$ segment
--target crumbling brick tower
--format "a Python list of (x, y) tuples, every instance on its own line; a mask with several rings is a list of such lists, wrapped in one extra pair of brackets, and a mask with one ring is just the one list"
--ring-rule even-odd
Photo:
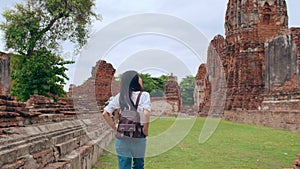
[(220, 35), (216, 35), (210, 43), (208, 47), (207, 54), (207, 64), (203, 64), (199, 66), (198, 72), (196, 76), (196, 86), (198, 97), (196, 100), (199, 107), (199, 115), (202, 116), (207, 116), (207, 115), (215, 117), (221, 117), (223, 114), (224, 106), (226, 99), (226, 81), (225, 72), (222, 63), (224, 62), (224, 58), (223, 51), (226, 45), (224, 37)]
[[(225, 72), (223, 67), (224, 57), (223, 51), (225, 46), (226, 45), (225, 40), (221, 35), (217, 35), (210, 43), (208, 47), (207, 54), (207, 72), (209, 88), (208, 104), (205, 105), (206, 107), (209, 106), (208, 112), (208, 116), (213, 117), (221, 117), (223, 116), (223, 112), (225, 105), (226, 99), (227, 85)], [(204, 106), (204, 110), (208, 108), (205, 108)]]
[[(198, 107), (199, 112), (198, 112), (200, 116), (207, 116), (207, 114), (210, 104), (208, 100), (209, 99), (210, 91), (210, 86), (208, 83), (207, 69), (206, 64), (201, 64), (198, 69), (198, 72), (196, 76), (195, 83), (194, 98), (195, 102), (195, 107)], [(208, 109), (203, 109), (206, 107), (208, 107)]]
[(180, 112), (181, 108), (181, 100), (180, 89), (177, 81), (177, 77), (172, 75), (167, 77), (165, 87), (164, 94), (165, 92), (165, 98), (167, 102), (171, 105), (172, 105), (172, 112), (170, 113), (175, 113)]
[(251, 110), (256, 109), (260, 106), (263, 99), (263, 95), (265, 82), (265, 63), (264, 44), (268, 39), (282, 31), (288, 29), (288, 23), (287, 8), (285, 0), (229, 0), (226, 14), (225, 23), (226, 45), (224, 52), (224, 57), (225, 57), (223, 65), (226, 72), (226, 76), (228, 84), (226, 109), (246, 109)]

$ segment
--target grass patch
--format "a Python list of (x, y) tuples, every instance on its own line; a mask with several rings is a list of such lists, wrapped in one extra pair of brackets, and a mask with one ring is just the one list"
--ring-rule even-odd
[[(145, 159), (145, 168), (150, 169), (185, 169), (206, 168), (204, 169), (217, 168), (231, 169), (240, 168), (265, 168), (280, 169), (286, 167), (292, 167), (296, 154), (300, 152), (300, 134), (288, 131), (269, 128), (251, 125), (234, 123), (222, 120), (217, 129), (209, 140), (203, 144), (198, 144), (199, 135), (205, 120), (202, 118), (198, 118), (189, 134), (178, 144), (170, 150), (155, 157), (150, 157)], [(175, 118), (159, 118), (151, 122), (150, 129), (151, 136), (158, 135), (163, 132), (173, 124)], [(98, 163), (94, 165), (94, 168), (103, 169), (101, 168), (113, 169), (117, 168), (117, 157), (109, 152), (105, 152), (105, 154), (100, 157)]]

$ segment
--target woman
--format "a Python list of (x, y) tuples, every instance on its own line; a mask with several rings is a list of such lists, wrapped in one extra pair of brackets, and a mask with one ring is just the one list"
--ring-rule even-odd
[(118, 161), (119, 169), (131, 169), (131, 167), (134, 169), (144, 169), (144, 160), (146, 145), (146, 136), (148, 136), (149, 123), (150, 113), (150, 96), (148, 92), (143, 92), (142, 80), (139, 75), (136, 71), (128, 71), (122, 74), (120, 88), (120, 93), (115, 96), (104, 109), (103, 116), (105, 120), (109, 125), (109, 126), (115, 130), (117, 130), (117, 126), (111, 117), (112, 113), (117, 109), (120, 109), (120, 116), (122, 115), (122, 111), (127, 110), (135, 110), (135, 104), (139, 99), (136, 111), (140, 114), (141, 123), (142, 127), (142, 137), (133, 139), (116, 139), (116, 150), (118, 154)]

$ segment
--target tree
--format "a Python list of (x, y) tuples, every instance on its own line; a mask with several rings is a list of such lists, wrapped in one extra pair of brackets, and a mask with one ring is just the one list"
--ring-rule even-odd
[(141, 77), (143, 82), (143, 86), (144, 90), (150, 93), (151, 91), (155, 89), (157, 84), (156, 83), (153, 79), (150, 74), (140, 74), (140, 78)]
[(186, 76), (188, 77), (183, 78), (181, 82), (180, 83), (180, 89), (182, 101), (183, 104), (192, 105), (194, 104), (194, 95), (195, 81), (195, 77), (191, 76)]
[(141, 79), (142, 78), (144, 90), (148, 92), (149, 92), (152, 97), (162, 97), (164, 94), (164, 90), (165, 84), (167, 77), (168, 76), (163, 75), (159, 77), (151, 77), (151, 75), (149, 74), (140, 74)]
[(11, 95), (17, 96), (18, 100), (26, 101), (32, 94), (37, 94), (55, 97), (62, 96), (66, 93), (61, 87), (68, 78), (65, 73), (67, 69), (64, 65), (74, 63), (71, 61), (64, 61), (58, 53), (61, 42), (68, 40), (76, 45), (76, 50), (79, 50), (86, 42), (88, 38), (88, 25), (91, 24), (92, 18), (100, 19), (92, 10), (94, 4), (94, 0), (29, 0), (24, 4), (16, 4), (14, 9), (5, 10), (3, 15), (7, 22), (0, 23), (0, 29), (4, 31), (4, 39), (6, 43), (6, 48), (11, 49), (14, 53), (12, 61), (12, 73), (11, 71), (12, 84)]
[(11, 94), (17, 96), (18, 100), (26, 101), (32, 94), (37, 94), (47, 96), (55, 95), (53, 98), (57, 97), (55, 96), (63, 97), (65, 92), (61, 86), (63, 81), (68, 78), (65, 73), (67, 69), (62, 65), (72, 63), (71, 61), (63, 61), (63, 59), (51, 53), (45, 49), (44, 50), (40, 50), (36, 51), (28, 58), (24, 57), (21, 55), (14, 55), (12, 58), (12, 72), (11, 76), (13, 80), (12, 83), (13, 87), (11, 90)]

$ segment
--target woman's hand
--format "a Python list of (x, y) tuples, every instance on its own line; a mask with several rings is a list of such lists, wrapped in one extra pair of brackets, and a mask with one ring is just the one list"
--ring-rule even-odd
[(148, 130), (149, 129), (143, 128), (143, 133), (146, 137), (147, 136), (149, 135)]
[(109, 113), (105, 111), (103, 112), (103, 116), (105, 120), (108, 124), (113, 130), (117, 130), (117, 129), (112, 118), (111, 118)]

